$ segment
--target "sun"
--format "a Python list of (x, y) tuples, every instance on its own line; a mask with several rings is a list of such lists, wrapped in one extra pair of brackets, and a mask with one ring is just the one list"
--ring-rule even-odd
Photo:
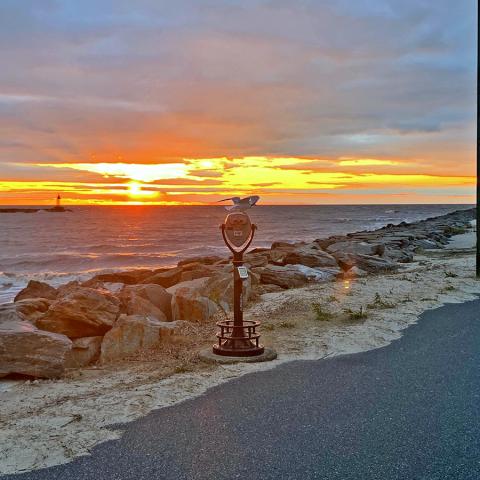
[(143, 185), (142, 184), (138, 182), (133, 181), (128, 183), (128, 194), (129, 196), (134, 198), (143, 197), (153, 197), (157, 195), (157, 192), (149, 190), (145, 190)]
[(130, 182), (128, 185), (128, 191), (129, 195), (134, 197), (139, 196), (141, 196), (143, 193), (142, 189), (141, 184), (140, 184), (136, 182)]

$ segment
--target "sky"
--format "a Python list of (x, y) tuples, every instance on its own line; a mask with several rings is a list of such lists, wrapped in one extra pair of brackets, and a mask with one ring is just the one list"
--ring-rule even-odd
[(0, 204), (51, 204), (59, 192), (65, 204), (207, 204), (229, 196), (259, 194), (264, 204), (336, 204), (471, 203), (475, 202), (476, 0), (174, 0), (0, 0)]

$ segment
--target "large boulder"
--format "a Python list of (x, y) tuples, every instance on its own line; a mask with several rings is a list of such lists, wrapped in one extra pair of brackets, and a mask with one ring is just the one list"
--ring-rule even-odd
[(417, 239), (412, 243), (414, 243), (416, 248), (419, 249), (438, 249), (442, 248), (442, 245), (435, 241), (436, 240), (424, 239)]
[[(226, 312), (232, 311), (233, 306), (233, 292), (234, 288), (233, 273), (225, 273), (223, 274), (209, 278), (205, 285), (201, 291), (205, 297), (207, 297), (218, 305)], [(242, 280), (242, 300), (245, 305), (251, 296), (252, 288), (252, 272), (246, 280)]]
[[(6, 304), (11, 308), (15, 309), (19, 316), (33, 324), (35, 324), (38, 319), (42, 318), (47, 311), (52, 301), (44, 298), (26, 298), (18, 301), (13, 304)], [(0, 310), (1, 308), (4, 306), (0, 306)]]
[(282, 242), (274, 242), (271, 249), (268, 253), (268, 261), (275, 265), (285, 265), (285, 258), (287, 254), (295, 249), (295, 245), (290, 243)]
[(52, 300), (56, 298), (58, 293), (55, 288), (43, 282), (36, 281), (34, 280), (30, 280), (25, 288), (20, 291), (15, 297), (14, 301), (16, 302), (24, 299), (39, 298), (44, 298)]
[(253, 270), (259, 274), (261, 283), (266, 284), (272, 284), (277, 285), (285, 289), (302, 287), (309, 281), (308, 276), (304, 273), (301, 272), (297, 265), (280, 266), (276, 265), (269, 265), (266, 267), (261, 267)]
[(257, 267), (262, 267), (267, 265), (269, 261), (269, 251), (266, 252), (250, 253), (249, 253), (244, 256), (244, 260), (245, 264), (252, 268)]
[(413, 252), (409, 250), (398, 248), (394, 248), (387, 246), (382, 256), (390, 260), (401, 263), (409, 263), (413, 262), (414, 258)]
[(173, 320), (185, 320), (193, 322), (204, 322), (209, 320), (218, 310), (218, 305), (208, 297), (203, 294), (204, 288), (208, 281), (208, 277), (180, 283), (166, 290), (173, 295), (172, 300), (172, 314)]
[(290, 242), (282, 241), (276, 241), (271, 244), (271, 250), (280, 249), (288, 249), (295, 248), (295, 244)]
[(149, 277), (145, 279), (142, 283), (147, 284), (156, 284), (166, 288), (172, 287), (174, 285), (180, 282), (181, 276), (183, 271), (181, 267), (176, 268), (168, 269), (160, 271)]
[(120, 301), (108, 292), (81, 287), (74, 290), (63, 297), (53, 302), (45, 315), (36, 322), (37, 326), (44, 330), (63, 334), (71, 338), (94, 336), (103, 335), (113, 326), (119, 313), (120, 305)]
[[(74, 292), (75, 291), (84, 287), (79, 281), (75, 280), (74, 280), (61, 285), (57, 288), (57, 300), (65, 296)], [(87, 287), (89, 288), (93, 288), (97, 289), (99, 287)]]
[(358, 254), (373, 255), (381, 255), (384, 250), (384, 244), (378, 244), (363, 242), (341, 241), (342, 242), (337, 242), (330, 245), (325, 249), (330, 253), (341, 252)]
[(341, 276), (343, 272), (340, 268), (336, 267), (313, 268), (302, 265), (295, 265), (298, 271), (306, 277), (308, 281), (317, 282), (325, 282), (333, 280)]
[(143, 282), (147, 278), (152, 276), (154, 272), (148, 269), (138, 269), (134, 270), (119, 272), (105, 273), (96, 275), (82, 285), (89, 287), (96, 287), (99, 282), (118, 283), (129, 284), (137, 284)]
[(340, 252), (336, 252), (334, 255), (343, 270), (349, 270), (355, 266), (364, 271), (371, 273), (377, 273), (395, 270), (398, 266), (396, 263), (386, 258), (375, 256)]
[(141, 315), (121, 315), (114, 326), (104, 337), (101, 345), (100, 362), (107, 363), (119, 359), (130, 356), (143, 350), (149, 349), (158, 345), (162, 336), (162, 330), (165, 330), (167, 336), (171, 334), (171, 324), (165, 324), (152, 317)]
[(149, 303), (162, 312), (162, 315), (156, 315), (153, 311), (149, 313), (157, 316), (158, 319), (162, 321), (172, 321), (172, 309), (171, 304), (172, 294), (168, 292), (164, 287), (156, 284), (141, 284), (139, 285), (125, 286), (120, 293), (119, 297), (123, 305), (127, 306), (127, 314), (148, 314), (148, 312), (137, 312), (129, 311), (129, 303), (132, 308), (134, 303), (143, 303), (138, 301), (139, 298)]
[(148, 316), (156, 319), (160, 321), (166, 321), (167, 319), (164, 313), (149, 301), (141, 297), (134, 293), (133, 293), (127, 297), (124, 297), (121, 307), (121, 312), (130, 315), (139, 315)]
[(60, 376), (63, 372), (67, 353), (71, 350), (72, 342), (66, 336), (40, 330), (30, 323), (24, 320), (18, 313), (14, 305), (1, 305), (0, 312), (0, 378), (9, 374), (21, 374), (44, 378), (52, 378)]
[(348, 280), (365, 277), (368, 276), (368, 272), (365, 271), (355, 266), (354, 266), (348, 270), (343, 272), (342, 278)]
[(180, 282), (188, 281), (193, 280), (200, 278), (211, 277), (219, 272), (219, 268), (214, 266), (201, 264), (201, 263), (196, 262), (194, 263), (184, 264), (182, 267), (182, 272), (180, 278)]
[(284, 264), (301, 264), (312, 268), (319, 267), (337, 267), (338, 265), (336, 259), (331, 255), (312, 244), (299, 247), (289, 251), (287, 251), (283, 259)]
[(100, 354), (100, 350), (103, 338), (102, 336), (94, 336), (92, 337), (85, 337), (74, 339), (72, 343), (72, 349), (68, 352), (65, 363), (65, 368), (78, 368), (86, 366), (98, 360)]

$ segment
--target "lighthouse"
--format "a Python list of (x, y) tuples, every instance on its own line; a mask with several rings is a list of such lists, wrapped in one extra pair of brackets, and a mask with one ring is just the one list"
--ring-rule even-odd
[(56, 198), (56, 206), (49, 209), (47, 209), (47, 211), (52, 212), (61, 212), (70, 211), (61, 206), (61, 197), (59, 193)]

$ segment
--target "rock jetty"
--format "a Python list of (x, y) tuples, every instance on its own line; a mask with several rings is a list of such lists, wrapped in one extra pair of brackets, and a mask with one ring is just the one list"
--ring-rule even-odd
[[(31, 281), (16, 297), (13, 303), (0, 305), (0, 377), (12, 374), (21, 374), (43, 378), (59, 377), (67, 368), (80, 368), (95, 362), (110, 363), (151, 348), (160, 348), (175, 337), (177, 326), (190, 322), (207, 323), (219, 312), (231, 313), (233, 293), (232, 268), (230, 259), (214, 256), (186, 258), (172, 268), (146, 269), (96, 275), (84, 283), (71, 282), (56, 288), (41, 282)], [(264, 293), (300, 287), (313, 282), (329, 282), (338, 279), (380, 274), (401, 268), (402, 264), (412, 262), (416, 253), (426, 250), (444, 248), (453, 235), (464, 233), (475, 216), (475, 209), (467, 209), (413, 223), (391, 224), (374, 231), (366, 231), (296, 243), (277, 241), (268, 248), (254, 248), (243, 257), (251, 275), (244, 283), (243, 299), (246, 303)]]
[(59, 206), (54, 206), (56, 207), (46, 208), (2, 208), (0, 209), (0, 213), (35, 213), (39, 211), (51, 212), (55, 213), (70, 212), (73, 210)]

